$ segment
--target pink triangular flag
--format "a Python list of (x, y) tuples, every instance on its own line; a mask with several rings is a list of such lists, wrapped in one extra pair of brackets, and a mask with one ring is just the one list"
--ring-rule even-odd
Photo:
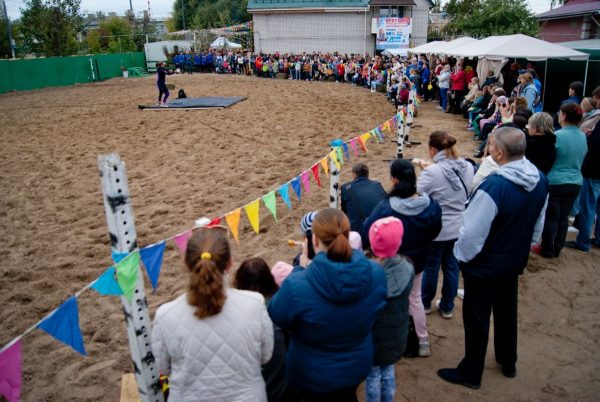
[(309, 172), (307, 171), (305, 171), (301, 173), (301, 180), (302, 182), (306, 193), (309, 194), (310, 192), (309, 176)]
[(359, 155), (358, 146), (357, 148), (356, 142), (356, 138), (352, 138), (349, 142), (350, 145), (353, 151), (355, 157), (358, 157)]
[(20, 339), (0, 354), (0, 395), (5, 397), (8, 402), (18, 402), (20, 398), (20, 394), (22, 381), (22, 345)]
[(179, 234), (174, 237), (174, 240), (179, 249), (182, 254), (185, 254), (187, 243), (192, 234), (192, 230), (191, 229), (189, 230)]

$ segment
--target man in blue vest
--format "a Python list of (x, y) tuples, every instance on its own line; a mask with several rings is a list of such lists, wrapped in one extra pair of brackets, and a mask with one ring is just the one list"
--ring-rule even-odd
[(368, 168), (365, 164), (359, 163), (353, 167), (352, 172), (354, 180), (351, 182), (343, 184), (341, 190), (341, 209), (348, 217), (351, 226), (351, 230), (361, 233), (364, 220), (369, 216), (375, 207), (386, 195), (385, 191), (380, 182), (369, 179), (369, 172)]
[(438, 374), (443, 380), (475, 389), (480, 388), (489, 334), (490, 316), (493, 310), (494, 318), (494, 342), (495, 356), (505, 377), (516, 377), (518, 278), (527, 264), (531, 244), (538, 240), (542, 231), (548, 196), (548, 179), (524, 157), (526, 140), (522, 131), (509, 126), (497, 129), (490, 138), (490, 153), (493, 159), (500, 167), (483, 182), (473, 195), (463, 216), (463, 222), (454, 251), (463, 275), (464, 283), (463, 318), (465, 337), (465, 356), (457, 368), (446, 368), (438, 370)]

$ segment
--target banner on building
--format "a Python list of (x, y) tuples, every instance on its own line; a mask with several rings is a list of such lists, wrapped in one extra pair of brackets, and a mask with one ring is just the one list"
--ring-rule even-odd
[(408, 49), (409, 47), (410, 35), (412, 31), (412, 23), (411, 18), (379, 18), (377, 25), (376, 48), (378, 50), (393, 49)]

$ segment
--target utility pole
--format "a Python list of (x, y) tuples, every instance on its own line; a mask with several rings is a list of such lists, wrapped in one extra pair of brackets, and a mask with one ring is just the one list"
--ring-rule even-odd
[(11, 50), (11, 58), (15, 59), (15, 48), (14, 41), (12, 37), (12, 29), (10, 21), (8, 17), (7, 12), (5, 1), (3, 0), (2, 3), (2, 9), (5, 21), (6, 21), (7, 29), (7, 33), (9, 44), (9, 46)]

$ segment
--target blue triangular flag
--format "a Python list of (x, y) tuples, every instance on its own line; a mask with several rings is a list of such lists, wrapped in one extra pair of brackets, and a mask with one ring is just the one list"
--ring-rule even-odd
[(301, 201), (301, 182), (300, 177), (296, 177), (290, 181), (293, 189), (297, 196), (299, 201)]
[(122, 253), (114, 250), (111, 251), (111, 256), (113, 260), (114, 263), (117, 264), (123, 259), (130, 254), (127, 252)]
[(158, 280), (160, 273), (166, 241), (162, 241), (162, 242), (146, 247), (140, 250), (140, 255), (143, 263), (145, 267), (149, 278), (152, 284), (153, 290), (156, 291)]
[(348, 146), (346, 143), (343, 143), (342, 145), (344, 153), (347, 159), (350, 160), (350, 158)]
[(115, 278), (115, 268), (114, 266), (107, 269), (93, 284), (91, 288), (95, 290), (102, 295), (112, 295), (116, 296), (123, 295), (123, 293), (118, 284)]
[(289, 197), (289, 184), (285, 182), (278, 190), (278, 191), (281, 197), (289, 209), (291, 209), (292, 208), (291, 203)]
[(63, 303), (56, 311), (42, 321), (37, 327), (43, 330), (65, 344), (71, 347), (83, 355), (87, 355), (84, 346), (79, 323), (77, 301), (75, 296), (71, 296), (68, 300)]

